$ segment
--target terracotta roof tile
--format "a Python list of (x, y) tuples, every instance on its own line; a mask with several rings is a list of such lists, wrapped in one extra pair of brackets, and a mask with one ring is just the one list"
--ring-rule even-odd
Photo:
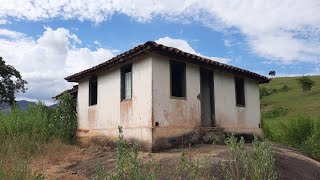
[(96, 71), (102, 71), (132, 58), (143, 54), (154, 53), (160, 54), (171, 58), (180, 59), (190, 63), (205, 65), (207, 64), (209, 66), (220, 70), (225, 71), (241, 76), (247, 77), (258, 80), (260, 84), (261, 83), (266, 83), (270, 81), (270, 79), (266, 77), (253, 72), (248, 71), (243, 69), (232, 66), (210, 59), (193, 54), (188, 53), (176, 48), (172, 47), (165, 46), (152, 41), (149, 41), (144, 44), (134, 47), (134, 48), (114, 57), (113, 58), (98, 65), (80, 72), (67, 77), (65, 79), (70, 82), (77, 82), (81, 79), (90, 75), (98, 72)]

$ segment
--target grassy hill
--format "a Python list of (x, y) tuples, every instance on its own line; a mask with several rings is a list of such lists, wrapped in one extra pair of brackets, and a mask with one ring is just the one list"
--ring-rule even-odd
[(265, 137), (272, 141), (293, 147), (299, 149), (304, 152), (317, 159), (320, 160), (320, 81), (320, 76), (311, 76), (310, 78), (315, 81), (315, 85), (308, 94), (302, 92), (302, 90), (298, 83), (297, 78), (299, 77), (289, 77), (273, 78), (270, 83), (260, 85), (260, 94), (265, 94), (265, 96), (261, 97), (261, 107), (263, 126)]
[[(307, 95), (303, 93), (301, 88), (298, 84), (297, 77), (288, 77), (274, 78), (267, 84), (263, 84), (259, 87), (264, 87), (272, 91), (274, 89), (277, 91), (268, 96), (264, 96), (261, 100), (261, 108), (262, 112), (270, 111), (270, 110), (281, 106), (289, 110), (287, 115), (277, 119), (288, 119), (293, 118), (299, 115), (316, 116), (320, 116), (320, 76), (311, 76), (311, 79), (315, 81), (315, 86), (311, 90), (311, 92)], [(285, 84), (288, 88), (288, 91), (281, 91), (281, 90)]]

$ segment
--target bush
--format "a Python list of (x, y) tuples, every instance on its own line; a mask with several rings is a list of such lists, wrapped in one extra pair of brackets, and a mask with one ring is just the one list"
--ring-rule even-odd
[(281, 89), (280, 90), (281, 92), (285, 92), (289, 91), (289, 87), (287, 85), (283, 85)]
[(311, 136), (307, 138), (307, 140), (305, 142), (305, 148), (306, 152), (310, 154), (319, 160), (320, 160), (320, 118), (316, 119), (315, 118), (311, 134)]
[(252, 149), (247, 148), (245, 145), (243, 136), (238, 143), (236, 138), (233, 135), (227, 139), (226, 142), (227, 145), (230, 150), (230, 156), (229, 160), (222, 164), (224, 176), (224, 179), (276, 179), (276, 174), (274, 168), (274, 163), (275, 161), (273, 157), (271, 148), (268, 142), (259, 142), (256, 136), (252, 144)]
[[(121, 179), (157, 179), (160, 172), (160, 168), (161, 168), (160, 164), (156, 163), (150, 154), (147, 164), (144, 166), (148, 167), (148, 171), (144, 172), (143, 169), (143, 163), (138, 157), (139, 146), (135, 143), (131, 144), (124, 140), (123, 137), (122, 127), (118, 127), (119, 129), (119, 137), (117, 141), (117, 146), (115, 154), (116, 166), (115, 170), (110, 172), (106, 175), (106, 179), (112, 180), (112, 179), (116, 180)], [(103, 173), (99, 172), (105, 168), (100, 164), (100, 168), (98, 164), (98, 168), (97, 175), (99, 177), (103, 177)], [(100, 178), (95, 178), (98, 179)]]
[(260, 99), (266, 96), (272, 95), (271, 94), (270, 90), (265, 87), (261, 87), (259, 88), (260, 94)]
[(190, 159), (187, 156), (187, 152), (185, 151), (183, 151), (180, 157), (180, 159), (179, 163), (176, 168), (175, 179), (200, 179), (200, 174), (199, 161), (195, 162), (194, 162)]
[(307, 92), (311, 90), (311, 88), (315, 85), (315, 81), (314, 81), (308, 76), (303, 76), (297, 79), (298, 83), (301, 87), (303, 91), (303, 92)]
[(298, 148), (305, 144), (306, 139), (307, 139), (311, 136), (313, 129), (313, 123), (311, 118), (307, 117), (302, 117), (302, 116), (295, 119), (290, 120), (287, 124), (281, 123), (284, 135), (284, 140), (292, 147)]
[(261, 87), (259, 88), (260, 98), (261, 99), (266, 96), (280, 92), (285, 92), (289, 91), (289, 87), (287, 85), (283, 85), (280, 89), (272, 88), (274, 89), (269, 89), (265, 87)]
[(271, 111), (267, 111), (262, 113), (262, 118), (266, 118), (268, 119), (275, 118), (279, 117), (284, 116), (288, 113), (288, 109), (284, 108), (280, 106), (280, 107), (273, 108)]
[(63, 142), (68, 143), (74, 143), (76, 139), (77, 122), (76, 109), (76, 102), (70, 94), (66, 93), (59, 97), (58, 102), (58, 106), (55, 110), (54, 116), (52, 117), (53, 121), (51, 125), (51, 129), (54, 129), (57, 138), (61, 139)]

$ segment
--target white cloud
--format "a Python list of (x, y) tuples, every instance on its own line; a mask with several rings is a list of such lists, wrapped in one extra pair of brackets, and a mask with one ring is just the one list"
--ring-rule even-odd
[(0, 37), (0, 54), (8, 64), (12, 65), (21, 72), (23, 78), (29, 82), (28, 87), (28, 91), (24, 94), (19, 94), (17, 99), (41, 100), (48, 103), (52, 102), (51, 97), (56, 95), (71, 86), (71, 84), (64, 81), (64, 77), (80, 71), (107, 60), (115, 55), (113, 50), (99, 48), (95, 50), (91, 50), (85, 47), (83, 48), (78, 48), (77, 45), (81, 44), (81, 40), (67, 29), (63, 28), (59, 28), (54, 30), (46, 26), (42, 36), (37, 39), (34, 39), (25, 35), (21, 38), (19, 32), (0, 29), (0, 34), (5, 35), (11, 39)]
[(101, 43), (99, 41), (95, 40), (94, 43), (96, 45), (100, 47), (101, 47)]
[[(288, 63), (295, 61), (314, 62), (319, 63), (320, 49), (320, 2), (317, 0), (307, 0), (299, 1), (285, 0), (265, 1), (257, 0), (253, 1), (239, 0), (231, 0), (219, 1), (205, 0), (201, 1), (195, 0), (166, 0), (156, 1), (132, 0), (129, 2), (125, 0), (99, 0), (77, 1), (61, 0), (57, 1), (49, 0), (41, 0), (37, 1), (29, 0), (21, 0), (17, 1), (7, 0), (3, 0), (0, 4), (0, 24), (9, 23), (12, 18), (23, 20), (37, 21), (55, 18), (68, 19), (88, 20), (97, 23), (108, 20), (114, 13), (121, 13), (131, 17), (138, 21), (143, 22), (150, 21), (155, 17), (160, 17), (172, 21), (177, 21), (182, 23), (199, 22), (218, 31), (222, 31), (227, 34), (236, 31), (244, 36), (251, 51), (253, 53), (263, 57)], [(226, 46), (230, 45), (227, 41)]]
[(318, 76), (319, 74), (319, 72), (312, 72), (308, 73), (305, 74), (301, 73), (300, 74), (298, 73), (284, 73), (276, 74), (276, 77), (292, 77), (307, 76)]
[(164, 37), (162, 38), (158, 38), (160, 39), (156, 40), (157, 43), (165, 45), (170, 47), (174, 47), (184, 51), (190, 53), (204, 57), (214, 60), (219, 62), (226, 63), (230, 61), (231, 60), (227, 58), (217, 57), (209, 57), (201, 54), (195, 51), (188, 43), (188, 42), (182, 39), (176, 39), (168, 37)]
[(9, 30), (7, 29), (0, 29), (0, 37), (7, 38), (17, 39), (20, 38), (24, 38), (26, 35), (23, 33), (18, 32)]

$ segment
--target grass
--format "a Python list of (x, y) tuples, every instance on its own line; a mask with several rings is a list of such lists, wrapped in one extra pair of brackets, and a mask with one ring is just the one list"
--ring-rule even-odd
[(223, 170), (224, 179), (235, 179), (233, 180), (242, 179), (267, 179), (271, 180), (276, 179), (275, 166), (275, 162), (272, 151), (270, 145), (268, 141), (264, 142), (260, 142), (256, 136), (255, 137), (252, 143), (252, 149), (245, 146), (244, 138), (242, 136), (239, 142), (234, 136), (230, 136), (232, 137), (227, 138), (226, 143), (230, 151), (230, 155), (228, 160), (222, 164)]
[[(40, 102), (35, 107), (30, 107), (25, 111), (14, 108), (11, 112), (7, 113), (0, 112), (0, 179), (43, 179), (42, 175), (32, 171), (28, 165), (31, 158), (41, 155), (50, 155), (46, 153), (50, 153), (52, 149), (60, 150), (66, 142), (68, 144), (75, 142), (76, 124), (75, 102), (72, 99), (70, 95), (64, 94), (59, 101), (59, 106), (55, 109), (50, 109)], [(54, 161), (54, 156), (51, 157)]]
[(312, 80), (314, 80), (316, 84), (311, 90), (309, 95), (304, 94), (301, 88), (298, 84), (297, 77), (293, 77), (273, 78), (270, 83), (260, 85), (260, 87), (264, 87), (270, 89), (281, 89), (285, 85), (287, 85), (289, 89), (288, 91), (280, 91), (272, 94), (268, 96), (264, 96), (261, 100), (261, 108), (262, 112), (268, 111), (274, 107), (279, 107), (281, 106), (288, 109), (288, 114), (280, 119), (288, 119), (296, 117), (298, 115), (316, 116), (320, 116), (320, 110), (319, 112), (320, 106), (320, 76), (310, 76)]
[[(304, 93), (297, 80), (300, 77), (291, 77), (273, 78), (270, 83), (260, 85), (260, 89), (266, 95), (261, 98), (261, 108), (264, 132), (266, 137), (275, 142), (296, 148), (308, 154), (315, 159), (320, 159), (320, 146), (319, 142), (320, 136), (320, 81), (320, 76), (311, 76), (311, 79), (316, 83), (308, 94)], [(282, 87), (287, 86), (286, 89)]]

